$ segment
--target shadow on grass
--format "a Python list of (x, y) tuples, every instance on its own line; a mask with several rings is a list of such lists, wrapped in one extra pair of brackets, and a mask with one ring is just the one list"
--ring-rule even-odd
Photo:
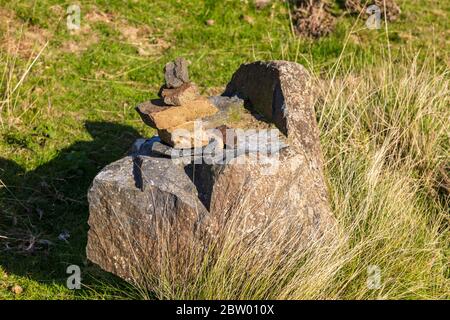
[(0, 265), (10, 274), (25, 276), (40, 282), (65, 284), (67, 278), (66, 269), (68, 265), (75, 264), (80, 266), (84, 284), (94, 284), (97, 278), (114, 281), (119, 280), (103, 272), (97, 267), (87, 262), (85, 251), (88, 227), (87, 223), (88, 215), (87, 191), (95, 175), (106, 165), (124, 156), (135, 139), (139, 136), (137, 131), (131, 127), (107, 122), (86, 122), (85, 126), (92, 137), (92, 141), (80, 141), (60, 151), (54, 159), (32, 171), (27, 172), (14, 162), (0, 157), (0, 179), (7, 187), (0, 188)]

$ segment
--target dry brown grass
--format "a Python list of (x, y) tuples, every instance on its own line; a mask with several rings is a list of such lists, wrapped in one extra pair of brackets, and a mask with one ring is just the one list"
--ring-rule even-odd
[(388, 21), (394, 21), (398, 19), (401, 12), (400, 8), (394, 0), (377, 0), (373, 1), (361, 0), (345, 0), (345, 6), (348, 11), (352, 13), (358, 14), (362, 14), (363, 16), (367, 15), (366, 10), (371, 4), (375, 4), (380, 8), (382, 16), (386, 16)]
[(333, 17), (329, 11), (329, 4), (327, 1), (319, 0), (302, 0), (298, 1), (295, 1), (292, 17), (294, 28), (297, 34), (310, 37), (317, 38), (324, 36), (333, 31), (335, 24), (335, 17)]
[(47, 46), (48, 42), (46, 42), (34, 56), (30, 56), (26, 64), (21, 63), (15, 54), (9, 55), (2, 55), (6, 60), (0, 60), (0, 67), (2, 70), (0, 81), (0, 128), (4, 128), (9, 129), (14, 127), (21, 123), (21, 120), (24, 114), (33, 107), (34, 103), (31, 93), (34, 88), (28, 89), (26, 93), (23, 84), (36, 62), (37, 62)]
[(14, 12), (0, 7), (0, 49), (11, 55), (15, 55), (27, 59), (36, 54), (46, 43), (50, 37), (50, 32), (37, 26), (29, 26), (21, 21)]

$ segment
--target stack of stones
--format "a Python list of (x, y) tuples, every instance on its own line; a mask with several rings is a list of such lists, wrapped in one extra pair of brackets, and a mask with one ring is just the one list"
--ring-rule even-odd
[[(179, 272), (184, 272), (188, 261), (189, 267), (200, 268), (204, 260), (203, 253), (217, 252), (204, 249), (221, 247), (223, 239), (231, 239), (260, 254), (270, 254), (270, 248), (281, 239), (290, 239), (286, 251), (306, 248), (322, 239), (334, 239), (338, 227), (329, 206), (326, 182), (323, 173), (323, 160), (320, 148), (319, 131), (314, 110), (313, 81), (306, 69), (297, 63), (285, 61), (258, 61), (243, 65), (235, 72), (221, 96), (201, 97), (196, 87), (189, 80), (186, 61), (178, 59), (165, 66), (166, 82), (160, 92), (160, 99), (141, 104), (136, 108), (145, 123), (158, 130), (159, 136), (135, 141), (133, 153), (107, 166), (95, 177), (88, 194), (90, 215), (88, 223), (90, 227), (87, 244), (87, 258), (104, 269), (134, 283), (149, 284), (148, 275), (160, 275), (168, 257), (173, 261), (180, 261)], [(242, 131), (251, 136), (253, 131), (268, 131), (280, 133), (285, 145), (278, 145), (279, 149), (270, 147), (270, 156), (263, 151), (268, 145), (259, 139), (257, 145), (245, 144), (245, 153), (231, 137), (242, 137)], [(222, 148), (223, 162), (195, 161), (205, 159), (203, 150), (213, 145), (208, 136), (211, 131), (226, 132)], [(201, 119), (206, 137), (178, 139), (174, 131), (178, 128), (187, 128), (190, 134), (197, 119)], [(181, 161), (174, 161), (171, 151), (182, 151)], [(201, 157), (197, 157), (195, 143), (204, 144)]]
[[(178, 149), (206, 146), (209, 142), (211, 137), (207, 134), (205, 130), (195, 131), (195, 121), (200, 120), (215, 114), (219, 111), (206, 97), (200, 96), (198, 88), (195, 84), (189, 81), (187, 62), (184, 58), (177, 58), (175, 61), (167, 63), (165, 67), (165, 83), (161, 88), (159, 93), (160, 99), (152, 100), (139, 105), (137, 110), (144, 122), (148, 125), (156, 129), (160, 138), (165, 144)], [(189, 133), (183, 135), (173, 134), (179, 129)]]
[[(159, 99), (150, 100), (135, 107), (145, 124), (157, 129), (158, 136), (146, 141), (140, 152), (144, 150), (148, 153), (175, 158), (182, 157), (193, 157), (214, 153), (219, 161), (232, 158), (244, 153), (257, 153), (262, 144), (264, 149), (276, 152), (286, 145), (267, 137), (263, 137), (257, 132), (242, 132), (248, 129), (269, 129), (271, 125), (259, 119), (244, 107), (244, 100), (235, 95), (229, 96), (215, 96), (205, 97), (200, 95), (198, 88), (189, 78), (187, 61), (183, 58), (179, 58), (166, 64), (164, 69), (165, 75), (165, 83), (159, 91)], [(277, 133), (278, 138), (283, 135)], [(198, 155), (194, 153), (200, 151)]]

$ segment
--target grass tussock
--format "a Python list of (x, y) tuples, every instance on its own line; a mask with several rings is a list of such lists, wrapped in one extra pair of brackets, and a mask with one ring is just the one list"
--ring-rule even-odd
[[(231, 232), (238, 221), (230, 221), (220, 235), (221, 245), (216, 242), (205, 256), (197, 249), (168, 254), (166, 238), (161, 237), (161, 262), (145, 279), (158, 299), (445, 299), (449, 299), (448, 258), (448, 221), (449, 217), (448, 176), (443, 176), (448, 164), (448, 70), (436, 70), (432, 65), (404, 58), (401, 63), (383, 65), (365, 70), (359, 74), (343, 70), (334, 70), (324, 79), (317, 79), (318, 94), (317, 109), (332, 207), (339, 226), (338, 234), (332, 238), (308, 244), (300, 243), (297, 237), (280, 238), (268, 245), (264, 242), (266, 230), (261, 230), (259, 235), (249, 243)], [(274, 211), (274, 224), (279, 219)]]
[(40, 50), (30, 57), (25, 64), (17, 59), (17, 50), (11, 54), (2, 54), (0, 57), (0, 68), (1, 72), (0, 81), (0, 129), (11, 129), (22, 123), (22, 118), (25, 113), (34, 107), (34, 102), (32, 98), (32, 92), (34, 88), (25, 90), (23, 84), (26, 80), (31, 70), (40, 57), (47, 45), (47, 43), (40, 48)]

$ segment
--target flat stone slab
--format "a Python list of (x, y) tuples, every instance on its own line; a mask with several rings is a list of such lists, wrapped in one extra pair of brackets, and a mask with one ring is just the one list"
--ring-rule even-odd
[(192, 83), (183, 83), (180, 87), (176, 88), (162, 88), (161, 92), (161, 96), (166, 104), (171, 105), (178, 106), (186, 104), (190, 101), (195, 100), (199, 98), (199, 93), (198, 89), (196, 85)]
[(152, 100), (141, 103), (137, 105), (135, 109), (138, 113), (145, 124), (153, 128), (156, 128), (156, 124), (150, 116), (150, 115), (154, 113), (164, 111), (171, 107), (167, 105), (166, 105), (163, 100), (159, 99), (152, 99)]
[(173, 128), (194, 120), (212, 115), (218, 112), (217, 108), (205, 98), (199, 98), (194, 100), (186, 101), (184, 105), (178, 106), (167, 106), (159, 101), (151, 100), (150, 105), (146, 104), (144, 109), (141, 104), (137, 107), (139, 114), (144, 113), (151, 121), (153, 127), (159, 129), (164, 129)]
[[(244, 154), (255, 153), (261, 153), (270, 155), (278, 152), (283, 149), (288, 147), (288, 145), (282, 141), (273, 141), (269, 140), (263, 145), (260, 140), (258, 144), (259, 135), (256, 133), (248, 135), (244, 143), (233, 148), (223, 148), (216, 140), (212, 140), (208, 145), (200, 148), (181, 149), (177, 149), (163, 143), (157, 135), (149, 139), (140, 139), (135, 143), (134, 152), (139, 155), (158, 156), (174, 159), (183, 158), (187, 157), (191, 159), (204, 156), (209, 156), (213, 155), (217, 162), (225, 161), (229, 161), (234, 158)], [(218, 154), (222, 152), (222, 156)]]

